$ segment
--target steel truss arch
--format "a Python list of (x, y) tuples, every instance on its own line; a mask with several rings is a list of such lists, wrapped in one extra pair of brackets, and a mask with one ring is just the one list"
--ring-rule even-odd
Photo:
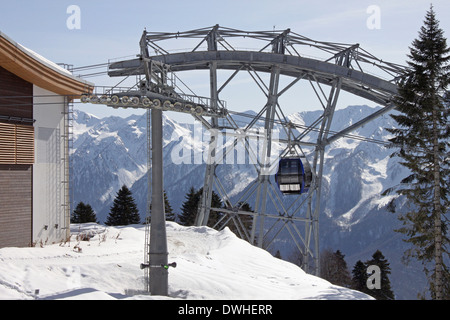
[[(223, 228), (229, 223), (234, 223), (236, 232), (243, 238), (260, 247), (268, 248), (284, 230), (288, 233), (302, 256), (302, 265), (305, 271), (319, 274), (319, 222), (321, 187), (325, 150), (326, 146), (394, 108), (392, 98), (397, 92), (397, 83), (406, 73), (406, 69), (399, 65), (383, 61), (361, 48), (359, 44), (347, 44), (316, 41), (287, 30), (269, 31), (245, 31), (217, 26), (175, 33), (144, 31), (141, 40), (141, 53), (138, 59), (109, 63), (108, 74), (113, 77), (139, 75), (145, 75), (147, 80), (143, 97), (168, 94), (158, 89), (167, 84), (168, 73), (179, 74), (186, 71), (209, 70), (209, 81), (208, 114), (191, 114), (212, 132), (209, 147), (202, 196), (196, 221), (197, 225), (206, 225), (211, 211), (219, 210), (211, 207), (212, 192), (215, 188), (226, 206), (219, 211), (224, 214), (215, 227)], [(217, 139), (226, 134), (234, 137), (233, 145), (242, 144), (250, 158), (259, 153), (252, 149), (249, 137), (255, 134), (255, 129), (263, 141), (261, 157), (254, 165), (257, 177), (235, 198), (229, 195), (217, 170), (221, 163), (216, 157), (226, 157), (228, 150), (218, 155)], [(308, 193), (295, 197), (288, 204), (272, 182), (270, 173), (276, 165), (280, 154), (274, 154), (273, 146), (275, 142), (286, 146), (281, 154), (294, 145), (299, 154), (305, 154), (304, 148), (312, 148), (309, 152), (313, 179)], [(239, 72), (248, 72), (265, 96), (266, 102), (256, 116), (241, 129), (219, 97), (222, 90), (230, 84)], [(322, 113), (312, 124), (294, 132), (295, 126), (285, 117), (278, 98), (301, 80), (310, 83), (322, 107)], [(382, 109), (339, 132), (331, 132), (330, 129), (339, 96), (342, 90), (382, 105)], [(167, 41), (192, 39), (191, 49), (173, 53), (162, 45)], [(243, 50), (233, 43), (238, 39), (242, 41), (249, 39), (263, 45), (256, 50)], [(220, 87), (217, 78), (217, 70), (229, 70), (234, 71)], [(254, 212), (243, 210), (243, 203), (254, 198)], [(275, 123), (284, 136), (274, 142), (273, 136)], [(252, 230), (247, 230), (243, 222), (243, 217), (252, 217)], [(310, 58), (305, 49), (314, 49), (322, 58)], [(281, 75), (291, 79), (288, 85), (281, 89), (280, 82)], [(260, 72), (270, 76), (267, 84), (260, 78)], [(151, 85), (152, 79), (159, 79), (158, 86)], [(173, 86), (170, 95), (175, 94), (179, 88)], [(138, 103), (135, 107), (152, 108)], [(224, 119), (219, 126), (219, 117)], [(269, 224), (266, 219), (270, 219), (274, 223)]]
[[(172, 72), (199, 70), (209, 70), (211, 62), (216, 62), (216, 69), (232, 70), (251, 69), (258, 72), (270, 73), (274, 66), (280, 69), (279, 74), (296, 78), (301, 78), (313, 80), (328, 86), (336, 77), (343, 78), (342, 90), (343, 90), (379, 104), (384, 105), (390, 101), (392, 95), (396, 93), (396, 84), (391, 82), (363, 72), (327, 62), (302, 57), (263, 52), (229, 51), (218, 51), (216, 52), (191, 52), (170, 54), (152, 57), (152, 60), (157, 61), (169, 66)], [(109, 76), (126, 76), (143, 74), (143, 65), (140, 59), (130, 61), (115, 63), (110, 66)]]

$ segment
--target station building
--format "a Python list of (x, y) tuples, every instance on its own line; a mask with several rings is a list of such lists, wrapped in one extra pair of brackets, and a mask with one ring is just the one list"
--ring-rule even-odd
[(14, 41), (0, 31), (0, 247), (22, 247), (61, 242), (66, 240), (70, 234), (70, 174), (69, 147), (71, 132), (71, 109), (74, 99), (79, 98), (81, 94), (92, 92), (94, 85), (80, 78), (74, 76), (67, 70)]

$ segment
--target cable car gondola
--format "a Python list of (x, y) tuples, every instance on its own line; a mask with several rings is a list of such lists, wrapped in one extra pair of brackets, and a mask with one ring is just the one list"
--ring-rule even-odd
[(275, 180), (280, 190), (284, 194), (298, 194), (307, 193), (311, 184), (312, 178), (312, 174), (311, 169), (307, 161), (302, 162), (300, 157), (285, 157), (280, 159), (277, 173), (275, 175)]

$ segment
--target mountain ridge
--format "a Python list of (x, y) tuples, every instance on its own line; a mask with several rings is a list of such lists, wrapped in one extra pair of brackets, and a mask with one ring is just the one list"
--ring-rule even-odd
[[(398, 235), (392, 231), (398, 223), (397, 219), (384, 208), (391, 196), (381, 197), (382, 191), (397, 184), (408, 172), (393, 158), (389, 157), (393, 151), (380, 144), (344, 137), (334, 142), (326, 149), (322, 187), (320, 226), (320, 243), (322, 249), (328, 248), (339, 249), (348, 256), (350, 270), (358, 259), (368, 260), (371, 255), (360, 258), (371, 248), (383, 247), (385, 256), (396, 261), (396, 272), (402, 274), (402, 267), (398, 262), (405, 247)], [(124, 183), (130, 187), (139, 209), (142, 221), (144, 221), (147, 191), (146, 164), (146, 115), (139, 116), (98, 118), (75, 110), (73, 163), (74, 203), (81, 201), (92, 204), (99, 221), (104, 221), (117, 191)], [(177, 123), (164, 114), (164, 143), (164, 186), (173, 209), (178, 213), (190, 187), (200, 188), (203, 184), (205, 166), (204, 158), (200, 165), (188, 160), (196, 152), (207, 151), (208, 137), (200, 133), (201, 126)], [(247, 164), (219, 165), (217, 169), (225, 189), (232, 195), (238, 195), (256, 176), (256, 172)], [(336, 110), (331, 127), (331, 131), (338, 131), (356, 122), (378, 109), (366, 106), (350, 106), (344, 109)], [(385, 142), (390, 136), (386, 129), (394, 126), (394, 120), (386, 114), (356, 130), (352, 134)], [(306, 111), (289, 115), (288, 119), (300, 126), (310, 124), (320, 116), (321, 111)], [(289, 255), (289, 248), (281, 241), (275, 244), (283, 247), (283, 256)], [(408, 291), (404, 293), (398, 288), (398, 296), (412, 298)], [(241, 115), (239, 122), (251, 121), (248, 117)], [(311, 133), (307, 139), (315, 139), (315, 133)], [(175, 158), (186, 162), (174, 163)], [(386, 239), (393, 239), (391, 243), (386, 243)], [(406, 275), (400, 275), (399, 280), (404, 279)], [(395, 283), (394, 289), (402, 285)]]

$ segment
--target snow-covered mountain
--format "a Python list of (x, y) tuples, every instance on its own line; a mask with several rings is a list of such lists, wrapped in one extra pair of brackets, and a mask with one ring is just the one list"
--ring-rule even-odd
[[(146, 132), (146, 116), (133, 115), (127, 118), (111, 117), (100, 119), (92, 115), (79, 111), (74, 111), (74, 134), (72, 155), (73, 191), (74, 203), (81, 201), (91, 204), (95, 211), (100, 222), (104, 222), (116, 193), (124, 184), (130, 187), (147, 173)], [(165, 124), (164, 147), (169, 144), (171, 138), (175, 139), (186, 133), (186, 129), (165, 117)], [(142, 208), (142, 218), (145, 214), (145, 200)]]
[[(321, 203), (322, 213), (320, 219), (320, 244), (322, 249), (342, 250), (351, 269), (357, 260), (368, 261), (376, 250), (380, 249), (391, 264), (393, 288), (399, 298), (415, 298), (418, 291), (424, 291), (423, 280), (418, 281), (415, 269), (405, 271), (405, 267), (400, 261), (405, 248), (399, 235), (393, 231), (398, 225), (397, 217), (384, 208), (390, 199), (380, 195), (383, 190), (398, 183), (407, 173), (395, 158), (389, 158), (392, 151), (382, 145), (348, 138), (343, 138), (336, 141), (326, 149)], [(81, 200), (92, 205), (100, 222), (105, 221), (116, 193), (124, 183), (131, 188), (143, 221), (144, 216), (147, 190), (146, 169), (146, 116), (131, 116), (127, 118), (111, 117), (100, 119), (80, 111), (75, 111), (73, 163), (73, 195), (75, 204)], [(178, 212), (191, 185), (198, 189), (203, 185), (205, 162), (194, 158), (199, 151), (206, 150), (208, 141), (202, 133), (201, 126), (177, 123), (164, 115), (164, 187), (174, 211)], [(231, 196), (239, 194), (257, 175), (250, 164), (220, 165), (218, 176), (224, 177), (222, 183)], [(351, 106), (335, 112), (331, 130), (340, 130), (374, 112), (373, 108), (365, 106)], [(386, 114), (352, 133), (364, 137), (386, 141), (390, 134), (384, 128), (395, 126), (393, 120)], [(289, 115), (290, 120), (300, 125), (313, 123), (320, 115), (319, 110)], [(289, 254), (287, 247), (281, 250), (284, 256)], [(408, 288), (411, 283), (420, 287)], [(249, 119), (238, 119), (238, 121), (249, 121)]]
[[(116, 192), (124, 184), (135, 189), (135, 197), (144, 214), (145, 183), (146, 163), (146, 116), (133, 115), (127, 118), (111, 117), (100, 119), (80, 111), (75, 112), (73, 161), (74, 197), (75, 203), (82, 201), (90, 203), (96, 211), (100, 221), (104, 221)], [(388, 157), (393, 152), (380, 145), (343, 138), (332, 144), (327, 150), (324, 172), (324, 211), (327, 216), (334, 219), (339, 226), (348, 229), (364, 217), (367, 209), (385, 205), (388, 199), (379, 197), (380, 192), (398, 182), (404, 173), (395, 160)], [(179, 209), (190, 186), (198, 188), (203, 185), (204, 158), (207, 148), (208, 138), (200, 132), (202, 127), (176, 123), (164, 115), (164, 184), (171, 203), (175, 210)], [(255, 178), (255, 173), (247, 159), (246, 164), (225, 165), (219, 166), (220, 176), (226, 177), (222, 183), (232, 197), (244, 189), (247, 184)], [(331, 130), (339, 130), (370, 114), (374, 110), (364, 106), (354, 106), (336, 112)], [(384, 128), (392, 126), (392, 120), (387, 116), (371, 122), (354, 133), (358, 135), (385, 141), (388, 135)], [(290, 115), (290, 120), (299, 124), (308, 124), (319, 118), (320, 112), (304, 112)], [(195, 159), (198, 153), (201, 158)], [(309, 139), (315, 138), (310, 134)], [(365, 210), (358, 210), (364, 206)]]

